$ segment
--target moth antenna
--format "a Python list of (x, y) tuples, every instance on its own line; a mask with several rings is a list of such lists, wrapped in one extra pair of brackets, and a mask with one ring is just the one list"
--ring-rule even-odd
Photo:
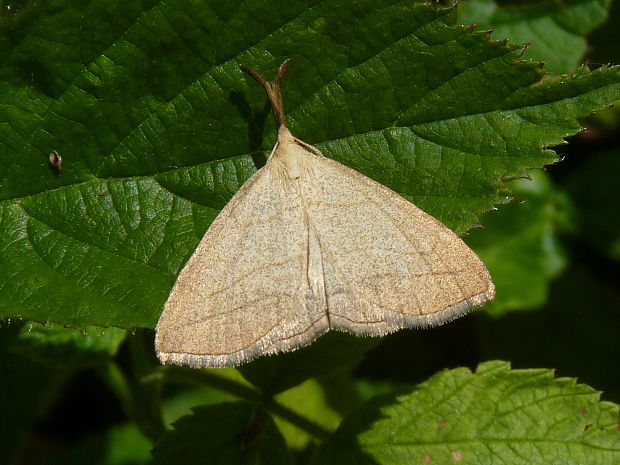
[(275, 120), (278, 127), (287, 127), (286, 119), (282, 100), (281, 89), (281, 82), (291, 63), (291, 59), (287, 59), (279, 66), (276, 77), (273, 81), (268, 81), (259, 74), (253, 70), (244, 65), (240, 65), (241, 70), (249, 75), (262, 85), (266, 92), (270, 101)]

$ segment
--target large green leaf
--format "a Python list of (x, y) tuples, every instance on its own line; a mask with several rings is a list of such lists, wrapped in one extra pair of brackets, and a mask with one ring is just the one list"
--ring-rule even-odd
[(563, 378), (554, 379), (552, 371), (543, 369), (511, 370), (506, 362), (487, 362), (479, 366), (475, 374), (464, 368), (443, 372), (433, 377), (409, 394), (399, 396), (395, 400), (379, 399), (369, 404), (357, 414), (345, 420), (338, 432), (318, 453), (314, 463), (323, 465), (344, 463), (373, 464), (430, 463), (520, 464), (529, 465), (557, 463), (568, 465), (595, 465), (614, 464), (620, 462), (620, 432), (618, 428), (618, 405), (599, 401), (599, 393), (585, 385), (576, 384), (573, 379)]
[(518, 1), (509, 2), (493, 0), (465, 0), (459, 8), (459, 21), (464, 24), (476, 24), (483, 28), (493, 28), (493, 39), (509, 39), (518, 43), (531, 43), (524, 56), (525, 58), (547, 62), (547, 69), (559, 74), (573, 72), (581, 62), (587, 49), (586, 35), (607, 19), (611, 0), (568, 0), (560, 2), (552, 0)]
[[(153, 327), (176, 275), (216, 215), (243, 182), (262, 164), (276, 137), (261, 89), (238, 69), (241, 62), (268, 76), (288, 56), (295, 62), (284, 83), (284, 97), (292, 132), (330, 156), (387, 185), (461, 233), (476, 223), (478, 214), (509, 198), (500, 181), (556, 160), (554, 152), (541, 150), (580, 130), (577, 119), (620, 97), (620, 69), (610, 68), (542, 82), (543, 72), (536, 63), (520, 62), (520, 47), (489, 41), (488, 35), (455, 25), (455, 10), (392, 0), (315, 2), (297, 0), (274, 5), (257, 0), (242, 2), (195, 0), (106, 2), (61, 0), (34, 4), (3, 20), (0, 43), (4, 52), (0, 66), (1, 143), (0, 186), (0, 314), (77, 326)], [(48, 154), (54, 149), (64, 158), (60, 173), (48, 167)]]

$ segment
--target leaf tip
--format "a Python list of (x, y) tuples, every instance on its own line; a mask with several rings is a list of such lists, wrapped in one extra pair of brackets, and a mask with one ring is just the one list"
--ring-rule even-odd
[[(520, 45), (518, 51), (518, 55), (519, 57), (523, 57), (523, 56), (527, 50), (532, 44), (531, 42), (527, 42)], [(537, 66), (537, 62), (530, 61), (526, 61), (528, 64)]]

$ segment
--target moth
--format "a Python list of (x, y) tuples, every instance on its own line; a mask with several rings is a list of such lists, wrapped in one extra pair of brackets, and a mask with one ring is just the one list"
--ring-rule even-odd
[(440, 222), (385, 186), (327, 157), (314, 147), (296, 138), (287, 127), (281, 96), (281, 83), (289, 65), (288, 59), (280, 67), (274, 81), (270, 82), (248, 68), (243, 69), (261, 84), (269, 97), (278, 128), (278, 139), (265, 165), (246, 182), (219, 214), (180, 273), (165, 305), (156, 329), (156, 350), (161, 362), (201, 367), (220, 367), (240, 365), (263, 355), (292, 350), (311, 342), (324, 332), (334, 329), (361, 335), (381, 336), (404, 328), (435, 326), (461, 316), (473, 307), (493, 299), (495, 292), (493, 282), (484, 264), (460, 238)]

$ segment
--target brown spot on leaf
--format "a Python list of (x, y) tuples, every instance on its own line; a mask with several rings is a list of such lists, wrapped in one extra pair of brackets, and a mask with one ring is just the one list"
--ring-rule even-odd
[(422, 456), (422, 463), (427, 464), (432, 462), (432, 459), (430, 455), (426, 454)]
[(457, 462), (461, 462), (464, 460), (464, 456), (462, 452), (458, 451), (454, 450), (456, 451), (452, 451), (451, 455), (453, 460)]
[(446, 425), (446, 420), (442, 418), (439, 422), (438, 425), (438, 431), (440, 431), (444, 429)]

